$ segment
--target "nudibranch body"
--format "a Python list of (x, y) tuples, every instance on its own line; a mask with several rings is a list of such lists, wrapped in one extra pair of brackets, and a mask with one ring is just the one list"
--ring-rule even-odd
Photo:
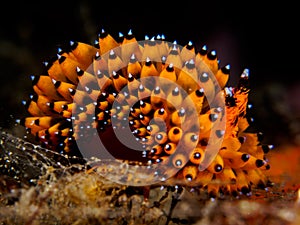
[[(230, 71), (230, 65), (219, 66), (216, 50), (209, 50), (204, 45), (198, 52), (192, 42), (180, 47), (176, 42), (168, 43), (162, 34), (151, 39), (146, 36), (144, 42), (137, 41), (131, 31), (126, 35), (121, 34), (115, 39), (103, 29), (93, 45), (72, 41), (64, 49), (60, 49), (52, 61), (45, 62), (46, 74), (31, 76), (34, 92), (24, 104), (31, 115), (20, 121), (46, 148), (72, 155), (99, 156), (98, 151), (109, 152), (108, 156), (121, 160), (135, 161), (143, 165), (156, 165), (163, 164), (168, 171), (174, 171), (170, 176), (181, 184), (206, 188), (211, 195), (215, 196), (220, 193), (249, 194), (252, 187), (266, 187), (268, 179), (264, 172), (270, 168), (265, 156), (270, 147), (261, 143), (260, 134), (247, 131), (249, 124), (247, 116), (249, 87), (249, 71), (245, 68), (236, 87), (227, 87)], [(155, 173), (165, 173), (160, 169)], [(101, 149), (98, 145), (94, 143), (101, 143)], [(101, 141), (95, 142), (95, 137)]]

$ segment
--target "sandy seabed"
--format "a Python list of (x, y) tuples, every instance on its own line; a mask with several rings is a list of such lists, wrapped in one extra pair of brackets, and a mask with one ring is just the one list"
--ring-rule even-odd
[(271, 181), (274, 181), (273, 186), (262, 190), (253, 189), (251, 196), (240, 195), (236, 197), (230, 196), (222, 196), (218, 198), (210, 198), (204, 189), (168, 185), (138, 186), (129, 186), (120, 184), (107, 179), (95, 170), (90, 170), (74, 159), (66, 158), (16, 137), (6, 132), (2, 132), (1, 137), (0, 212), (0, 224), (58, 224), (130, 224), (134, 225), (147, 224), (167, 225), (176, 224), (184, 224), (207, 225), (213, 224), (236, 225), (252, 225), (256, 224), (273, 225), (300, 225), (300, 196), (298, 178), (294, 174), (298, 173), (299, 158), (295, 152), (299, 152), (299, 149), (289, 149), (284, 152), (279, 150), (270, 155), (270, 163), (276, 165), (280, 164), (283, 153), (289, 163), (283, 164), (270, 172)]

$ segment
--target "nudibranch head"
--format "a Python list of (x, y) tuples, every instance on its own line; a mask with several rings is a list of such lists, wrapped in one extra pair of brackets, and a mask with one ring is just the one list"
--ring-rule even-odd
[(191, 41), (181, 47), (177, 42), (169, 43), (162, 34), (152, 38), (147, 37), (142, 41), (138, 41), (130, 30), (127, 35), (120, 34), (118, 38), (114, 38), (103, 29), (93, 45), (72, 41), (64, 49), (60, 48), (53, 60), (45, 63), (47, 73), (31, 77), (34, 92), (24, 104), (31, 115), (21, 120), (22, 124), (47, 148), (70, 155), (78, 155), (87, 158), (93, 157), (122, 160), (130, 162), (137, 162), (142, 171), (148, 171), (153, 178), (152, 182), (162, 181), (206, 188), (211, 195), (215, 196), (219, 193), (249, 194), (252, 187), (266, 187), (268, 179), (264, 172), (270, 167), (265, 156), (270, 147), (261, 143), (260, 134), (248, 131), (249, 123), (247, 115), (249, 87), (249, 70), (245, 69), (241, 74), (238, 84), (234, 87), (227, 86), (230, 73), (230, 64), (220, 66), (216, 51), (204, 46), (198, 51)]

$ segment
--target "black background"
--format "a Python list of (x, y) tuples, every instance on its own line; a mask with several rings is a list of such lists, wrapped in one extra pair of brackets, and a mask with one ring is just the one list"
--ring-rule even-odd
[(42, 62), (55, 55), (59, 45), (71, 40), (93, 43), (102, 27), (117, 38), (119, 32), (126, 34), (130, 28), (138, 40), (143, 40), (146, 34), (150, 37), (163, 33), (168, 41), (172, 42), (176, 40), (178, 44), (183, 45), (191, 40), (199, 49), (205, 44), (210, 49), (216, 49), (221, 66), (230, 63), (231, 67), (231, 75), (229, 83), (234, 85), (245, 67), (249, 69), (251, 86), (250, 100), (253, 104), (254, 123), (266, 136), (265, 142), (279, 144), (283, 142), (299, 143), (300, 125), (299, 121), (300, 115), (299, 48), (299, 13), (295, 4), (287, 2), (266, 2), (244, 1), (237, 3), (221, 1), (183, 1), (167, 3), (150, 1), (131, 2), (127, 1), (118, 2), (114, 1), (45, 1), (33, 3), (27, 1), (21, 2), (11, 1), (1, 6), (0, 21), (0, 59), (1, 82), (0, 99), (1, 127), (8, 127), (12, 125), (14, 120), (27, 114), (20, 102), (32, 91), (29, 76), (33, 74), (39, 74), (44, 70)]

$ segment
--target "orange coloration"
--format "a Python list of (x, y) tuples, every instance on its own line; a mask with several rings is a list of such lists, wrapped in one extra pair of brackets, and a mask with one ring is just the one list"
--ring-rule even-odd
[[(182, 48), (176, 43), (171, 44), (165, 41), (152, 39), (139, 43), (131, 32), (120, 43), (102, 29), (98, 40), (94, 46), (82, 43), (71, 42), (69, 47), (62, 51), (54, 61), (47, 63), (48, 74), (40, 76), (33, 84), (35, 95), (39, 98), (33, 98), (25, 104), (31, 116), (23, 119), (22, 124), (48, 148), (73, 155), (82, 155), (77, 145), (78, 141), (88, 142), (93, 139), (94, 129), (109, 151), (116, 159), (135, 161), (154, 164), (166, 161), (169, 171), (178, 170), (171, 178), (172, 182), (190, 186), (201, 186), (207, 189), (211, 196), (216, 196), (221, 192), (249, 194), (253, 186), (265, 187), (269, 183), (265, 171), (270, 168), (265, 158), (265, 147), (260, 142), (257, 133), (248, 133), (247, 109), (249, 88), (249, 70), (244, 70), (236, 87), (226, 87), (230, 72), (230, 65), (220, 67), (216, 51), (202, 48), (198, 53), (191, 42)], [(113, 130), (122, 130), (128, 126), (138, 143), (142, 143), (144, 150), (135, 152), (121, 144)], [(210, 164), (203, 168), (203, 163), (207, 163), (205, 156), (213, 156)], [(216, 154), (212, 155), (210, 148), (218, 148)], [(224, 128), (217, 126), (224, 121)], [(209, 138), (215, 138), (211, 143)]]
[(272, 151), (269, 155), (268, 159), (270, 164), (277, 166), (272, 168), (272, 170), (265, 171), (272, 181), (277, 183), (286, 190), (290, 189), (295, 190), (300, 187), (300, 176), (299, 178), (300, 170), (300, 147), (294, 146), (281, 146), (283, 147), (278, 147), (277, 151)]

